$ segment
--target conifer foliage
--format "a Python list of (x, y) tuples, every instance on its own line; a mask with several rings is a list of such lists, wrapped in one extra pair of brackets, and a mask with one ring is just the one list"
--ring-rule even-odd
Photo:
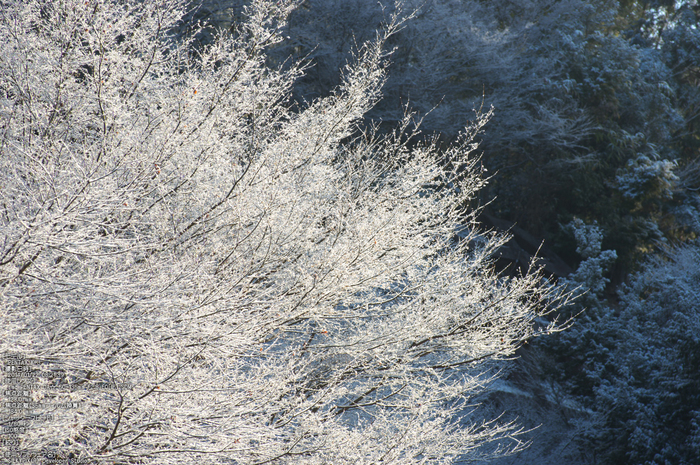
[[(341, 85), (330, 95), (293, 112), (289, 97), (300, 66), (267, 67), (265, 50), (280, 41), (293, 2), (253, 0), (238, 24), (203, 44), (200, 26), (183, 24), (188, 4), (178, 0), (18, 0), (1, 2), (0, 25), (0, 353), (27, 357), (40, 370), (32, 400), (44, 407), (21, 438), (22, 447), (95, 463), (373, 463), (446, 462), (479, 454), (478, 445), (515, 435), (514, 426), (469, 422), (469, 396), (481, 390), (495, 363), (537, 332), (533, 321), (557, 301), (535, 274), (512, 280), (492, 272), (488, 258), (502, 237), (476, 235), (472, 214), (464, 209), (484, 182), (476, 174), (473, 138), (489, 115), (480, 116), (455, 145), (439, 155), (432, 143), (416, 141), (410, 116), (394, 133), (381, 136), (357, 124), (378, 99), (385, 76), (384, 42), (402, 25), (400, 16), (391, 17), (374, 41), (360, 45), (344, 71)], [(77, 401), (79, 409), (51, 407)]]

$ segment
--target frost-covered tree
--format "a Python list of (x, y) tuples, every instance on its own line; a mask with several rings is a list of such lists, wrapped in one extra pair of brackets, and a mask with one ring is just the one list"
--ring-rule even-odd
[(558, 302), (535, 273), (513, 280), (492, 272), (489, 256), (503, 238), (476, 234), (472, 214), (464, 209), (484, 182), (476, 173), (473, 138), (489, 116), (481, 116), (452, 147), (438, 156), (435, 143), (418, 141), (409, 116), (393, 133), (381, 135), (358, 123), (377, 100), (385, 77), (385, 43), (401, 26), (401, 18), (389, 15), (382, 31), (356, 49), (334, 92), (301, 108), (292, 106), (289, 93), (303, 70), (299, 65), (271, 66), (265, 51), (280, 41), (293, 2), (254, 0), (226, 32), (181, 22), (189, 13), (181, 0), (13, 0), (1, 2), (0, 25), (0, 353), (24, 358), (37, 371), (28, 411), (4, 412), (2, 420), (22, 419), (32, 424), (20, 434), (21, 448), (61, 459), (72, 457), (91, 463), (444, 463), (479, 456), (480, 444), (511, 438), (507, 448), (520, 448), (514, 426), (470, 420), (472, 394), (482, 391), (498, 362), (538, 331), (533, 320)]
[(597, 433), (598, 444), (612, 463), (689, 464), (695, 463), (700, 455), (700, 320), (698, 305), (700, 298), (700, 251), (697, 244), (691, 244), (673, 251), (665, 257), (656, 257), (621, 290), (619, 310), (611, 313), (608, 321), (604, 322), (616, 335), (614, 342), (608, 342), (609, 356), (606, 364), (599, 367), (600, 382), (596, 387), (594, 401), (599, 412), (604, 412), (605, 424)]
[(558, 367), (566, 371), (569, 379), (561, 380), (592, 413), (587, 424), (582, 421), (579, 439), (585, 449), (596, 451), (597, 459), (603, 463), (694, 464), (700, 453), (700, 353), (697, 301), (700, 297), (700, 255), (696, 243), (673, 251), (664, 257), (656, 257), (648, 261), (643, 271), (632, 276), (629, 284), (622, 287), (617, 306), (599, 305), (591, 308), (580, 325), (574, 325), (556, 347), (563, 356)]
[(578, 246), (576, 251), (583, 258), (576, 271), (561, 281), (566, 285), (579, 288), (589, 294), (584, 299), (590, 305), (594, 306), (598, 304), (604, 290), (609, 281), (604, 275), (617, 257), (615, 251), (607, 250), (601, 251), (603, 236), (601, 229), (596, 225), (586, 225), (581, 219), (576, 219), (568, 226), (573, 232)]
[(558, 381), (587, 414), (576, 418), (577, 440), (582, 450), (591, 451), (590, 463), (692, 464), (700, 454), (700, 357), (698, 303), (700, 296), (700, 250), (697, 243), (691, 243), (648, 259), (641, 271), (631, 276), (629, 283), (621, 286), (615, 305), (602, 299), (601, 292), (606, 284), (602, 274), (614, 258), (614, 252), (600, 250), (601, 237), (599, 228), (577, 222), (571, 225), (579, 242), (579, 253), (585, 258), (576, 272), (566, 280), (569, 285), (579, 284), (591, 291), (581, 301), (587, 308), (574, 308), (580, 312), (571, 328), (553, 338), (541, 341), (554, 356), (549, 358), (549, 377)]

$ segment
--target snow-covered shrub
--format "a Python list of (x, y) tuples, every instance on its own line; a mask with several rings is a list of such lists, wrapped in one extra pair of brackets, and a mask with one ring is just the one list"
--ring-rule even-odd
[(611, 265), (617, 257), (616, 251), (612, 250), (602, 251), (603, 234), (601, 228), (596, 224), (589, 225), (577, 218), (568, 225), (569, 229), (573, 231), (577, 244), (577, 253), (583, 258), (575, 272), (562, 280), (562, 284), (574, 288), (578, 288), (584, 293), (588, 294), (584, 299), (586, 304), (594, 306), (598, 303), (606, 286), (610, 281), (605, 275)]
[(678, 181), (678, 177), (673, 171), (677, 164), (668, 160), (651, 160), (648, 156), (641, 155), (633, 160), (629, 160), (627, 167), (618, 174), (616, 178), (617, 188), (625, 197), (632, 199), (642, 198), (648, 196), (655, 196), (668, 199), (672, 198), (674, 184)]
[(384, 44), (402, 23), (391, 15), (374, 40), (359, 46), (333, 94), (292, 110), (289, 94), (302, 71), (298, 66), (270, 67), (265, 50), (282, 40), (285, 21), (295, 2), (254, 0), (230, 31), (223, 31), (204, 41), (197, 25), (182, 26), (187, 4), (177, 0), (17, 0), (2, 2), (0, 32), (0, 353), (26, 361), (37, 370), (29, 408), (4, 417), (32, 423), (20, 436), (22, 448), (90, 463), (386, 463), (437, 462), (479, 456), (478, 445), (514, 435), (513, 425), (469, 423), (470, 395), (484, 389), (484, 374), (536, 332), (532, 322), (548, 308), (551, 291), (534, 275), (509, 280), (493, 272), (488, 258), (503, 239), (492, 235), (476, 249), (471, 240), (453, 241), (456, 224), (473, 225), (473, 214), (464, 210), (483, 183), (475, 169), (473, 137), (486, 121), (480, 117), (451, 148), (439, 155), (433, 143), (413, 141), (410, 117), (392, 134), (380, 136), (357, 123), (379, 98), (385, 72)]

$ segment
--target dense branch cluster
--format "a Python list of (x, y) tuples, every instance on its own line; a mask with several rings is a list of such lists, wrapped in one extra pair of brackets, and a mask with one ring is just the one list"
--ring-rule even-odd
[[(200, 43), (197, 25), (182, 26), (187, 5), (178, 0), (146, 2), (135, 0), (3, 1), (0, 20), (0, 353), (25, 357), (41, 369), (33, 399), (49, 413), (21, 436), (22, 447), (103, 463), (368, 463), (447, 462), (477, 452), (480, 444), (514, 436), (514, 426), (469, 422), (470, 396), (482, 390), (496, 360), (508, 356), (536, 330), (534, 320), (557, 301), (535, 274), (516, 279), (497, 275), (488, 258), (503, 238), (477, 234), (467, 207), (484, 181), (476, 175), (473, 138), (489, 117), (480, 115), (453, 146), (438, 156), (434, 143), (417, 141), (410, 114), (395, 132), (382, 135), (358, 122), (378, 99), (385, 76), (385, 42), (403, 24), (400, 16), (392, 17), (374, 40), (359, 46), (334, 93), (294, 112), (288, 98), (301, 66), (269, 67), (265, 50), (278, 43), (293, 2), (254, 1), (245, 11), (245, 20), (208, 43)], [(51, 408), (66, 402), (79, 402), (79, 409)], [(454, 232), (467, 226), (466, 237), (456, 242)]]

